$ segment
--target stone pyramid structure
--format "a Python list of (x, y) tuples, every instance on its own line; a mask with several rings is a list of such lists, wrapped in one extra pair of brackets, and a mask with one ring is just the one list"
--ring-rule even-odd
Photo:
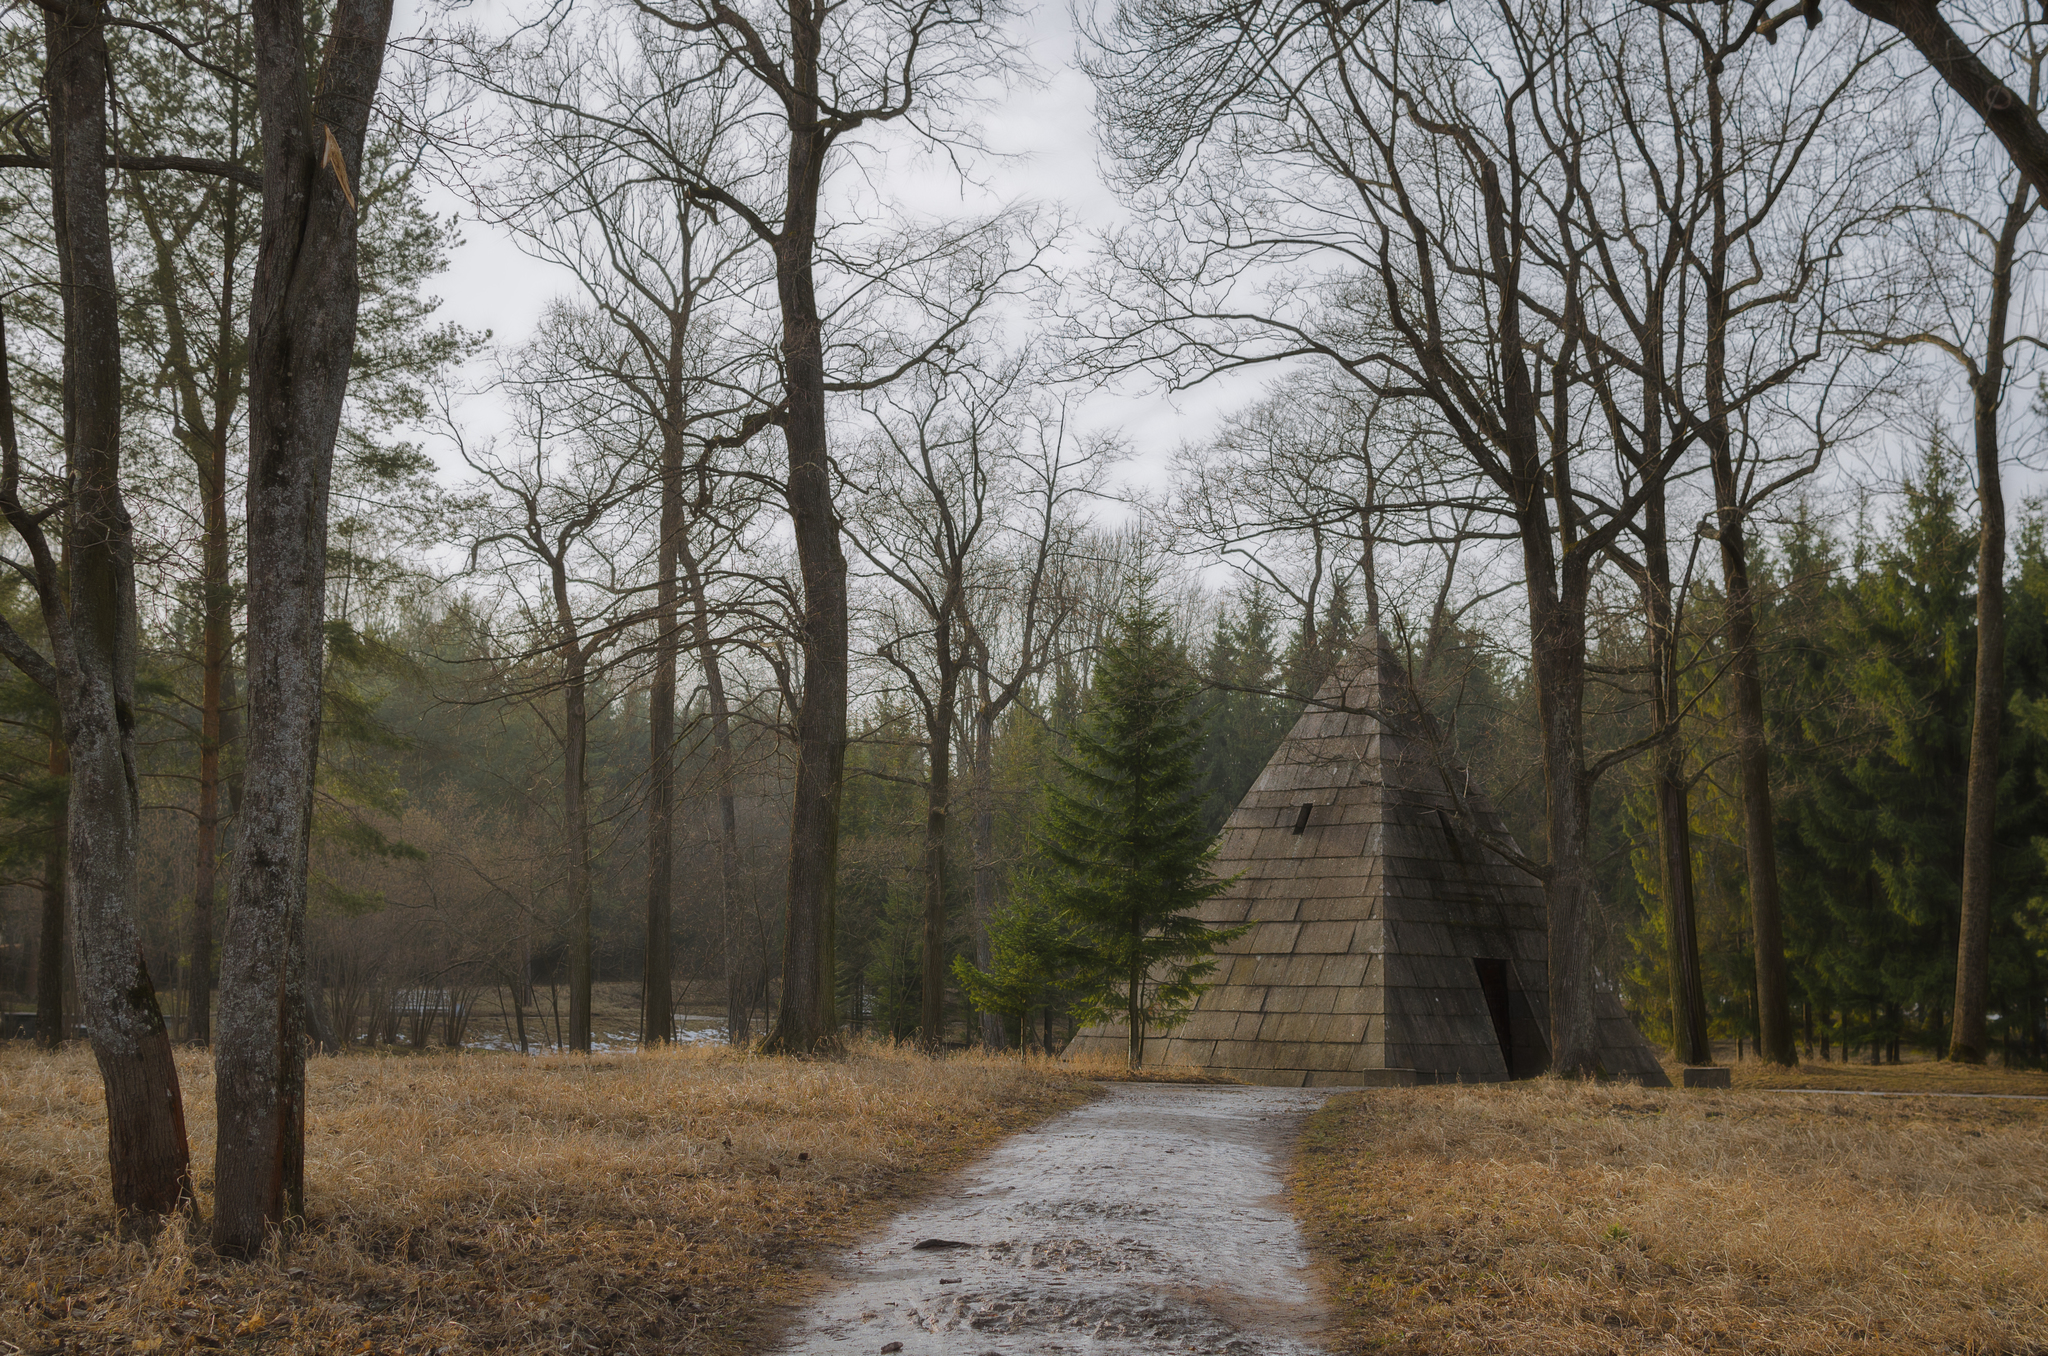
[[(1202, 910), (1211, 924), (1254, 923), (1250, 932), (1221, 950), (1214, 980), (1183, 1027), (1147, 1042), (1146, 1063), (1193, 1065), (1249, 1083), (1288, 1086), (1367, 1086), (1496, 1081), (1537, 1075), (1549, 1064), (1546, 923), (1541, 887), (1486, 844), (1513, 846), (1502, 819), (1464, 770), (1444, 763), (1401, 663), (1370, 631), (1298, 720), (1223, 830), (1215, 872), (1237, 882)], [(1598, 998), (1603, 1069), (1612, 1075), (1668, 1087), (1657, 1057), (1610, 992)], [(1128, 1040), (1118, 1023), (1080, 1031), (1069, 1049), (1122, 1057)]]

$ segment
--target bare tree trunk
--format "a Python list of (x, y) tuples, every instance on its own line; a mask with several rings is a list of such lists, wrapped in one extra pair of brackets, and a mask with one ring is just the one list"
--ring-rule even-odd
[(321, 710), (328, 500), (333, 454), (354, 346), (358, 295), (355, 184), (390, 22), (390, 0), (342, 0), (335, 8), (316, 84), (308, 85), (306, 17), (300, 0), (259, 0), (254, 9), (254, 47), (263, 154), (263, 214), (250, 314), (247, 640), (248, 744), (223, 956), (216, 1061), (217, 1119), (215, 1249), (228, 1255), (252, 1256), (273, 1229), (304, 1212), (304, 909)]
[(719, 816), (720, 916), (725, 945), (723, 971), (729, 1044), (746, 1045), (750, 1038), (750, 1003), (739, 951), (738, 886), (739, 857), (734, 786), (734, 755), (729, 704), (716, 645), (711, 635), (709, 602), (702, 573), (685, 533), (677, 538), (678, 557), (690, 595), (698, 654), (707, 691)]
[(810, 1053), (839, 1047), (838, 1022), (834, 989), (837, 863), (846, 737), (849, 632), (847, 570), (832, 485), (825, 415), (822, 333), (813, 280), (818, 206), (827, 141), (818, 99), (821, 20), (808, 6), (790, 6), (792, 94), (788, 99), (789, 142), (784, 218), (775, 243), (787, 401), (784, 428), (788, 460), (787, 496), (802, 577), (803, 611), (799, 634), (804, 666), (796, 725), (797, 763), (792, 810), (780, 1011), (763, 1049), (779, 1053)]
[(1949, 1058), (1966, 1063), (1983, 1063), (1990, 1053), (1987, 1033), (1989, 934), (1996, 882), (1995, 839), (2002, 714), (2005, 702), (2004, 664), (2005, 634), (2003, 574), (2007, 555), (1999, 425), (2006, 370), (2007, 329), (2013, 289), (2013, 266), (2019, 236), (2034, 210), (2032, 185), (2023, 182), (2008, 208), (1995, 251), (1983, 360), (1971, 379), (1980, 518), (1974, 705), (1969, 762), (1956, 987)]
[[(667, 384), (671, 404), (663, 433), (660, 496), (656, 618), (656, 665), (649, 692), (649, 781), (647, 807), (648, 884), (643, 979), (642, 1045), (665, 1044), (672, 1039), (674, 1024), (671, 952), (675, 784), (674, 729), (681, 633), (678, 600), (678, 555), (683, 527), (683, 449), (680, 410), (675, 407), (677, 382)], [(672, 334), (671, 353), (680, 347), (681, 333)]]
[[(996, 902), (993, 765), (993, 739), (996, 716), (990, 707), (986, 674), (980, 674), (980, 696), (975, 715), (972, 778), (973, 810), (973, 884), (974, 940), (977, 966), (985, 973), (992, 967), (990, 927)], [(980, 1013), (981, 1040), (985, 1049), (999, 1050), (1006, 1044), (1000, 1015), (992, 1012)]]
[(226, 680), (232, 627), (226, 482), (228, 421), (222, 417), (215, 425), (211, 460), (201, 482), (204, 503), (202, 680), (200, 754), (194, 900), (187, 942), (190, 959), (187, 971), (187, 1039), (203, 1045), (211, 1041), (210, 1007), (213, 984), (213, 912), (217, 894), (216, 869), (220, 857), (221, 779), (224, 704), (229, 700)]
[(953, 652), (951, 614), (941, 617), (935, 638), (940, 669), (938, 691), (928, 726), (927, 816), (923, 848), (924, 890), (922, 930), (922, 971), (919, 1043), (928, 1051), (938, 1051), (943, 1042), (946, 972), (946, 912), (947, 838), (952, 772), (952, 746), (958, 694), (958, 666)]
[(569, 1048), (585, 1055), (591, 1051), (593, 973), (589, 818), (587, 804), (587, 734), (586, 675), (582, 651), (571, 633), (565, 683), (564, 782), (565, 831), (568, 841), (568, 879), (571, 907)]
[(143, 957), (135, 915), (139, 801), (134, 734), (137, 623), (132, 526), (121, 495), (121, 368), (118, 279), (114, 269), (106, 181), (109, 72), (103, 13), (96, 2), (73, 0), (45, 7), (53, 220), (63, 304), (63, 409), (69, 495), (62, 576), (38, 516), (21, 504), (19, 452), (0, 330), (0, 508), (33, 557), (32, 574), (55, 662), (45, 659), (8, 626), (0, 626), (0, 651), (58, 700), (70, 770), (64, 867), (79, 998), (105, 1088), (112, 1201), (122, 1224), (190, 1206), (189, 1148), (170, 1040)]
[(1645, 545), (1646, 593), (1655, 721), (1663, 732), (1654, 750), (1652, 774), (1659, 841), (1660, 890), (1665, 912), (1666, 952), (1674, 1056), (1685, 1065), (1713, 1063), (1698, 950), (1695, 894), (1691, 856), (1688, 791), (1677, 725), (1681, 707), (1678, 674), (1679, 634), (1669, 562), (1665, 494), (1654, 493), (1645, 505)]
[[(65, 890), (67, 817), (61, 810), (64, 801), (60, 799), (60, 811), (49, 827), (50, 841), (44, 857), (44, 874), (41, 886), (40, 931), (37, 976), (37, 1043), (45, 1049), (58, 1050), (65, 1035), (64, 970), (66, 919), (66, 894)], [(53, 781), (60, 782), (68, 773), (68, 762), (61, 737), (54, 729), (48, 738), (48, 768)]]
[(1789, 1006), (1789, 982), (1782, 937), (1780, 884), (1776, 860), (1769, 760), (1754, 593), (1747, 557), (1745, 511), (1733, 447), (1728, 395), (1727, 334), (1732, 313), (1727, 271), (1733, 244), (1728, 218), (1724, 103), (1717, 62), (1708, 63), (1709, 130), (1712, 165), (1713, 234), (1703, 285), (1707, 325), (1703, 371), (1708, 416), (1705, 431), (1716, 498), (1718, 539), (1726, 599), (1737, 762), (1742, 787), (1746, 852), (1757, 982), (1759, 1058), (1790, 1067), (1798, 1062)]

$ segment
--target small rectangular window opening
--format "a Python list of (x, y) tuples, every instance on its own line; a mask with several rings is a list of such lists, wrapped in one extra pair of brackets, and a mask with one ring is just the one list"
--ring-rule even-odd
[(1313, 802), (1300, 804), (1297, 817), (1292, 829), (1292, 833), (1297, 836), (1302, 835), (1308, 825), (1313, 808)]

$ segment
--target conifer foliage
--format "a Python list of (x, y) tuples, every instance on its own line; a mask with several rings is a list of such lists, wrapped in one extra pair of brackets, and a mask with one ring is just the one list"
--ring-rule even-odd
[(1185, 1018), (1216, 965), (1211, 952), (1246, 929), (1208, 927), (1193, 912), (1231, 883), (1210, 871), (1217, 843), (1204, 823), (1196, 763), (1204, 732), (1192, 709), (1196, 693), (1163, 611), (1142, 585), (1097, 660), (1089, 706), (1072, 734), (1072, 756), (1061, 759), (1062, 781), (1051, 789), (1038, 840), (1051, 868), (1047, 897), (1073, 926), (1082, 997), (1077, 1015), (1084, 1023), (1121, 1013), (1129, 1023), (1129, 1065), (1140, 1066), (1148, 1029), (1169, 1029)]

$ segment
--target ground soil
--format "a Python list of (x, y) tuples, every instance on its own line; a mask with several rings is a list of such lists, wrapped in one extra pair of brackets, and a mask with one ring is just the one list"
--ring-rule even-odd
[(1053, 1356), (1058, 1353), (1227, 1353), (1231, 1356), (1302, 1356), (1327, 1317), (1312, 1283), (1301, 1235), (1283, 1194), (1283, 1175), (1300, 1130), (1324, 1094), (1279, 1089), (1149, 1084), (1111, 1086), (1102, 1098), (1010, 1139), (838, 1260), (837, 1284), (794, 1316), (780, 1356), (833, 1356), (900, 1351), (905, 1356)]

